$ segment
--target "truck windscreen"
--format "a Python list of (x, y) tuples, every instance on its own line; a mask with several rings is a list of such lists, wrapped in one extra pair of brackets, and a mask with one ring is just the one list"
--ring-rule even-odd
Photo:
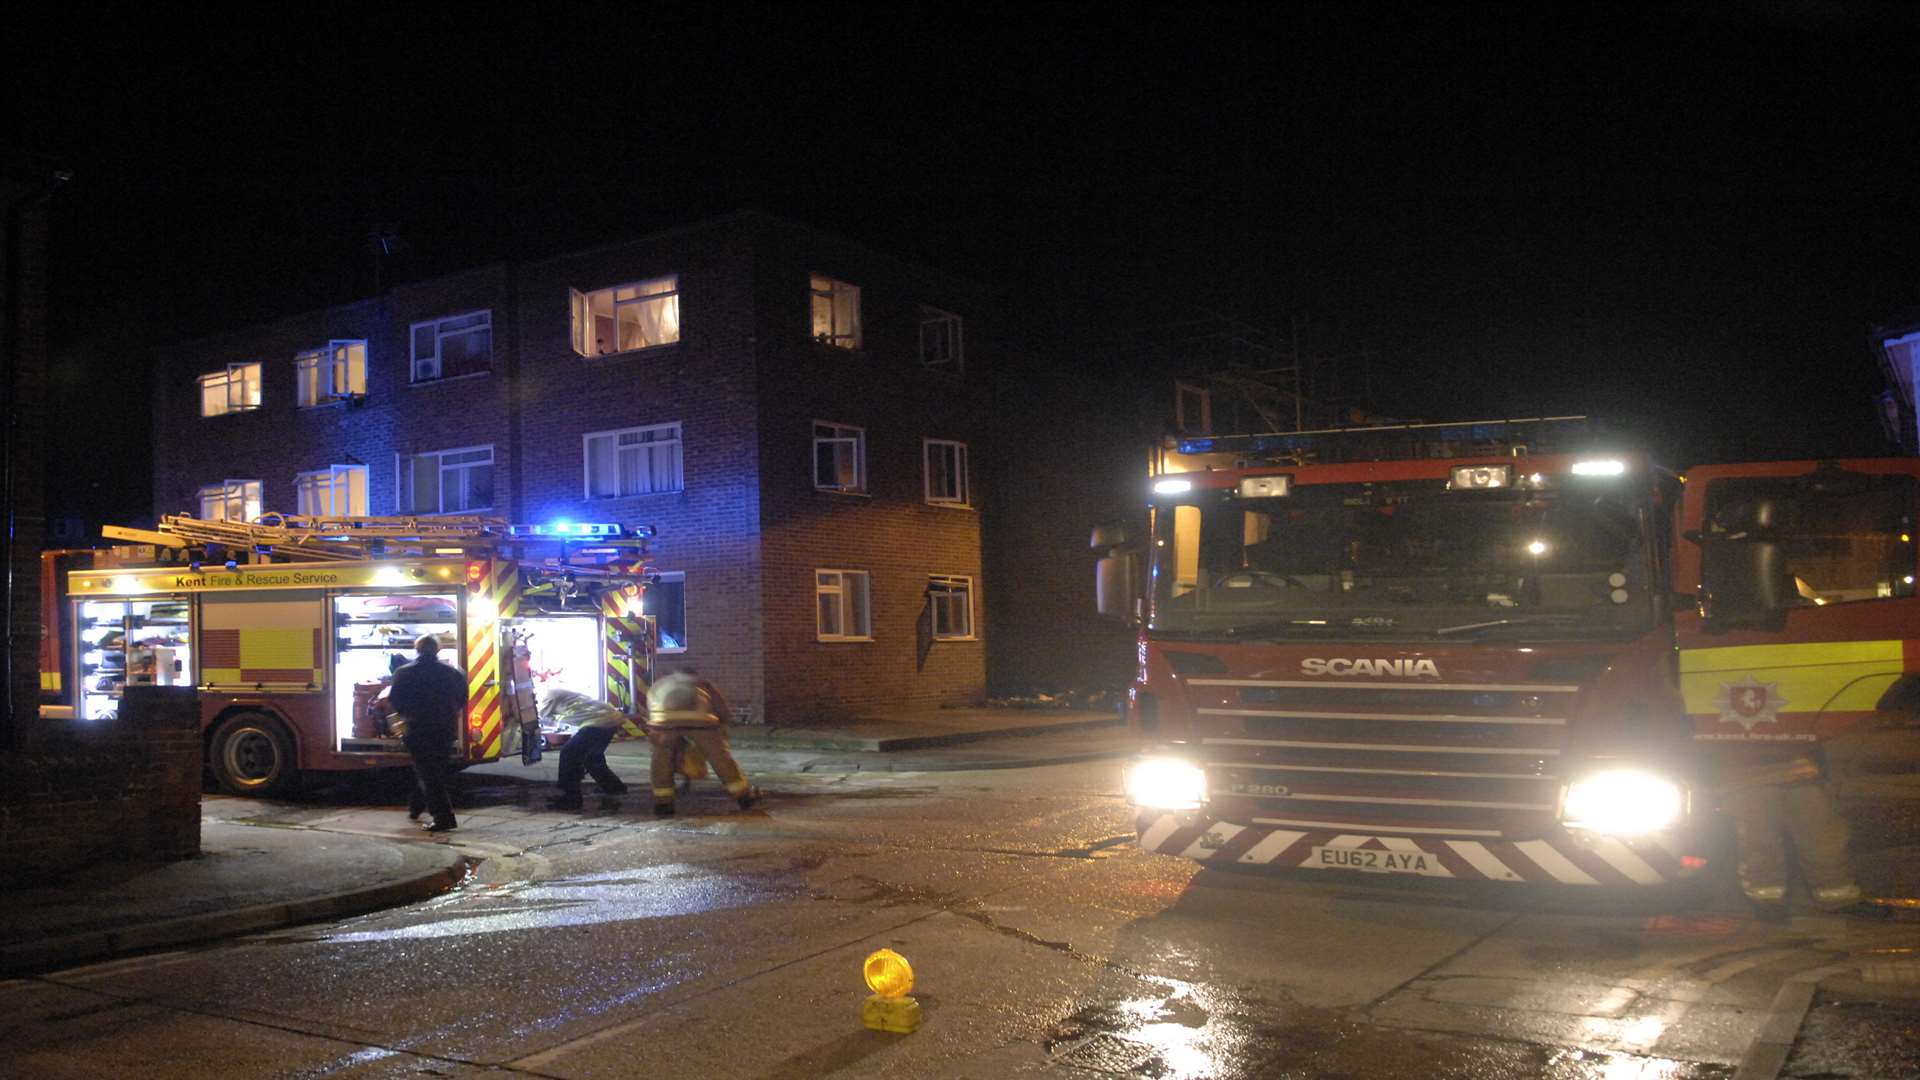
[(1301, 485), (1277, 498), (1241, 498), (1231, 491), (1203, 490), (1155, 509), (1152, 630), (1161, 635), (1227, 639), (1311, 639), (1331, 636), (1446, 640), (1529, 637), (1563, 640), (1615, 637), (1650, 626), (1657, 575), (1645, 492), (1634, 485), (1579, 485), (1556, 490), (1450, 492), (1442, 480), (1346, 485)]

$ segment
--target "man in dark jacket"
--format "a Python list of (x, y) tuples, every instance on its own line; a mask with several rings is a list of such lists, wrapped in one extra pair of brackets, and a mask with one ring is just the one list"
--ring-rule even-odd
[(405, 718), (403, 740), (413, 760), (417, 783), (409, 804), (409, 819), (418, 819), (423, 810), (431, 811), (432, 821), (423, 827), (430, 832), (452, 831), (457, 825), (447, 790), (450, 753), (467, 700), (466, 678), (460, 671), (438, 660), (439, 642), (432, 635), (423, 635), (415, 641), (416, 659), (395, 671), (389, 698), (396, 712)]

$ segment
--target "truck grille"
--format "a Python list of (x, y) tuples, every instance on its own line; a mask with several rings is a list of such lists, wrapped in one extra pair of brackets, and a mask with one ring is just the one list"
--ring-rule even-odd
[(1554, 819), (1576, 685), (1470, 686), (1398, 686), (1362, 683), (1331, 684), (1200, 678), (1188, 680), (1196, 699), (1196, 740), (1208, 773), (1212, 812), (1224, 820), (1240, 823), (1422, 835), (1499, 836), (1536, 835)]

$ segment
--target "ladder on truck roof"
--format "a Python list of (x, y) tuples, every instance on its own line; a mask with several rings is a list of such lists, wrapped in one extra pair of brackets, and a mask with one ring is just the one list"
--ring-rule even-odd
[(1558, 452), (1587, 448), (1604, 436), (1602, 425), (1587, 416), (1560, 416), (1463, 422), (1413, 423), (1289, 432), (1195, 437), (1182, 440), (1178, 447), (1182, 455), (1231, 454), (1246, 462), (1318, 464), (1398, 458), (1435, 458), (1500, 455), (1523, 456), (1529, 453)]
[(509, 554), (518, 559), (529, 543), (559, 543), (564, 563), (571, 545), (583, 545), (582, 554), (645, 553), (652, 527), (589, 526), (544, 528), (511, 525), (503, 519), (472, 516), (315, 516), (268, 512), (249, 522), (198, 519), (188, 515), (164, 515), (154, 530), (107, 526), (102, 531), (105, 538), (153, 545), (177, 551), (198, 548), (245, 552), (251, 562), (296, 559), (319, 561), (355, 561), (385, 558)]

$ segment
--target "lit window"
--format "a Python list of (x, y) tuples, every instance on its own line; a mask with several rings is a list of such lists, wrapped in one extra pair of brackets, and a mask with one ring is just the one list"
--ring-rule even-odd
[(262, 482), (258, 480), (240, 480), (228, 479), (219, 484), (200, 488), (198, 492), (199, 510), (198, 516), (201, 520), (249, 522), (262, 515)]
[(1186, 383), (1176, 383), (1176, 430), (1184, 434), (1199, 435), (1210, 434), (1212, 430), (1210, 406), (1210, 392), (1204, 387)]
[(494, 455), (491, 445), (410, 455), (397, 455), (398, 512), (418, 514), (451, 513), (487, 509), (492, 506)]
[(296, 355), (297, 404), (302, 407), (312, 407), (366, 394), (366, 342), (362, 340), (332, 341), (327, 347), (305, 351)]
[(328, 469), (298, 473), (296, 479), (296, 496), (297, 512), (304, 516), (364, 516), (368, 514), (368, 470), (366, 466), (336, 465)]
[(411, 381), (416, 383), (483, 373), (491, 370), (491, 311), (479, 311), (442, 319), (411, 324)]
[(588, 498), (606, 498), (681, 491), (684, 487), (681, 430), (680, 423), (665, 424), (588, 434), (584, 436), (585, 456), (585, 493)]
[(652, 619), (658, 634), (658, 648), (660, 652), (673, 653), (685, 652), (688, 647), (685, 604), (685, 572), (664, 572), (657, 575), (657, 580), (647, 586), (643, 601), (643, 614)]
[(838, 570), (817, 570), (816, 577), (817, 638), (822, 641), (853, 640), (871, 640), (869, 593), (869, 573), (862, 571)]
[(602, 289), (587, 294), (571, 289), (573, 349), (582, 356), (602, 356), (680, 341), (680, 311), (676, 275), (651, 280)]
[(812, 336), (815, 341), (849, 349), (862, 348), (860, 308), (860, 288), (814, 273), (811, 278), (812, 312)]
[(923, 439), (925, 475), (925, 499), (930, 504), (960, 507), (970, 506), (970, 494), (968, 468), (968, 449), (965, 443), (935, 439)]
[(262, 386), (261, 363), (229, 364), (225, 371), (201, 375), (198, 380), (199, 385), (202, 417), (209, 417), (256, 409), (262, 405)]
[(929, 578), (928, 592), (932, 634), (935, 640), (960, 640), (973, 638), (972, 606), (971, 599), (972, 584), (969, 577), (935, 575)]
[(851, 493), (866, 492), (865, 447), (865, 429), (816, 420), (814, 424), (813, 452), (815, 489)]
[(957, 315), (922, 305), (920, 328), (920, 356), (922, 364), (927, 368), (954, 373), (962, 372), (964, 365), (964, 347), (961, 318)]

